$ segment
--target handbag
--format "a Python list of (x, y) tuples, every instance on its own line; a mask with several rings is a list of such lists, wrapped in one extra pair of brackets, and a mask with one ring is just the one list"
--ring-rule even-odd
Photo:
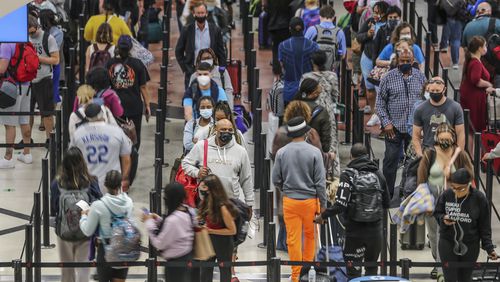
[[(181, 164), (179, 166), (175, 177), (175, 181), (183, 185), (186, 192), (186, 197), (184, 203), (189, 206), (195, 208), (196, 206), (196, 200), (198, 195), (198, 191), (197, 189), (198, 185), (197, 178), (187, 175), (184, 171)], [(206, 139), (204, 142), (204, 150), (203, 163), (203, 167), (207, 167), (208, 140)]]
[(117, 122), (117, 123), (123, 131), (130, 139), (131, 140), (133, 145), (136, 145), (138, 141), (135, 123), (127, 118), (123, 119), (116, 117), (115, 118)]
[(370, 72), (370, 73), (367, 79), (370, 82), (375, 85), (379, 85), (382, 78), (389, 70), (390, 69), (389, 67), (385, 67), (375, 66)]
[(132, 38), (132, 48), (130, 52), (131, 57), (139, 59), (144, 65), (146, 68), (153, 63), (154, 59), (154, 57), (152, 53), (147, 49), (142, 46), (136, 39)]
[(0, 108), (4, 109), (7, 108), (14, 106), (16, 104), (18, 93), (18, 88), (14, 80), (10, 77), (8, 77), (0, 79)]
[(194, 238), (194, 252), (193, 259), (196, 260), (205, 261), (215, 256), (215, 252), (208, 232), (207, 229), (203, 228), (202, 229), (196, 230), (195, 229)]

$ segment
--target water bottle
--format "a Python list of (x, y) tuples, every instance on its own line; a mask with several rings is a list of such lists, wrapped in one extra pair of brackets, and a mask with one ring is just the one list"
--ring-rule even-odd
[(311, 267), (308, 273), (308, 282), (316, 282), (316, 272), (313, 265), (312, 267), (311, 265)]

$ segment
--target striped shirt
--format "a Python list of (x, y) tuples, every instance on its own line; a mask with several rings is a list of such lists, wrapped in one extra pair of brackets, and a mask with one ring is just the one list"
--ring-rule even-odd
[(413, 106), (420, 97), (426, 79), (424, 75), (420, 70), (413, 68), (410, 76), (406, 77), (397, 69), (394, 69), (390, 71), (381, 79), (379, 92), (376, 99), (376, 104), (377, 114), (381, 121), (382, 126), (384, 127), (391, 123), (400, 133), (406, 133), (407, 131), (406, 125)]

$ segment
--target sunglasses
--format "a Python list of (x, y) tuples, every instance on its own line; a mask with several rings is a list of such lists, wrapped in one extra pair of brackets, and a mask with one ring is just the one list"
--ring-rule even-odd
[(444, 85), (445, 83), (443, 81), (435, 79), (432, 79), (428, 81), (428, 84), (439, 84)]

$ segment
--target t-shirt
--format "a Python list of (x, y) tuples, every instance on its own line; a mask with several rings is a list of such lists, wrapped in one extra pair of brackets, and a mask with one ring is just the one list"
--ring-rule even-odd
[[(47, 54), (43, 47), (43, 39), (44, 31), (40, 30), (33, 36), (30, 35), (29, 40), (33, 45), (39, 57), (44, 57), (46, 58), (50, 57), (50, 53), (59, 52), (59, 48), (55, 39), (52, 35), (49, 35), (48, 40), (48, 46), (49, 54)], [(52, 66), (47, 64), (40, 63), (38, 68), (37, 77), (31, 82), (38, 82), (44, 78), (48, 77), (52, 78)]]
[[(218, 87), (218, 92), (219, 92), (217, 101), (215, 101), (216, 103), (220, 101), (228, 101), (227, 96), (223, 88), (219, 86)], [(183, 102), (183, 106), (193, 106), (193, 102), (192, 98), (184, 98)], [(211, 90), (209, 89), (205, 89), (207, 90), (200, 90), (202, 96), (211, 96)]]
[[(394, 51), (394, 46), (392, 43), (388, 43), (381, 52), (378, 57), (378, 59), (383, 60), (390, 60), (390, 58)], [(415, 60), (419, 63), (417, 64), (422, 64), (426, 61), (425, 60), (423, 53), (421, 49), (417, 44), (413, 44), (413, 48)]]
[(430, 99), (420, 104), (416, 109), (414, 113), (414, 125), (423, 128), (423, 147), (432, 147), (434, 144), (434, 139), (435, 131), (438, 125), (445, 122), (454, 127), (454, 126), (464, 124), (464, 118), (462, 109), (460, 104), (450, 99), (446, 99), (446, 102), (440, 106), (435, 106), (431, 104)]
[(130, 140), (125, 134), (121, 128), (115, 125), (111, 125), (104, 122), (89, 122), (78, 127), (75, 132), (71, 142), (71, 146), (75, 146), (80, 149), (88, 166), (90, 174), (98, 177), (100, 186), (103, 184), (107, 172), (114, 170), (121, 171), (121, 167), (120, 156), (131, 155), (132, 144)]
[(112, 88), (115, 90), (119, 97), (124, 110), (124, 116), (128, 117), (142, 115), (143, 109), (143, 103), (140, 88), (146, 84), (150, 79), (149, 73), (144, 65), (140, 60), (132, 57), (129, 57), (124, 60), (120, 58), (113, 58), (108, 61), (107, 66), (110, 75)]
[[(113, 34), (113, 44), (117, 45), (118, 40), (121, 35), (128, 35), (133, 36), (129, 28), (123, 19), (115, 15), (109, 15), (107, 18), (107, 22), (111, 27)], [(95, 42), (95, 38), (97, 33), (98, 28), (104, 23), (106, 19), (106, 15), (94, 15), (88, 20), (84, 30), (84, 37), (86, 41)]]

